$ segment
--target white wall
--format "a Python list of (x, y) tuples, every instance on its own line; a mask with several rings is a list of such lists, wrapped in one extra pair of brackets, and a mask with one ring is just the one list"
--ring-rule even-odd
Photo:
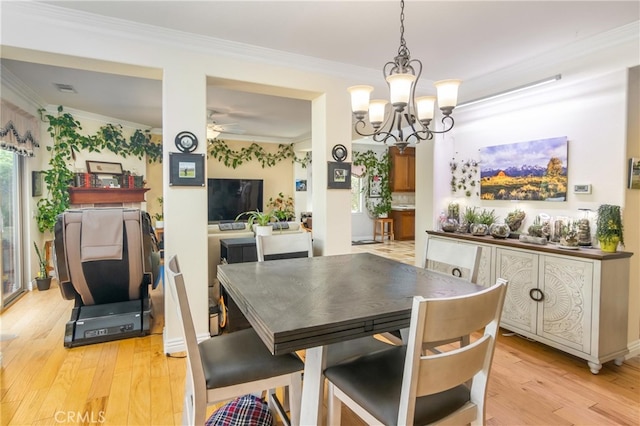
[[(626, 172), (623, 166), (626, 162), (625, 143), (626, 103), (626, 70), (618, 70), (611, 73), (577, 81), (566, 78), (539, 89), (525, 92), (507, 99), (486, 102), (456, 110), (456, 126), (453, 134), (435, 144), (435, 174), (436, 188), (434, 214), (446, 209), (447, 204), (452, 201), (465, 205), (473, 205), (495, 210), (502, 219), (516, 207), (528, 213), (523, 229), (530, 224), (538, 213), (546, 213), (552, 216), (582, 217), (578, 209), (588, 209), (597, 210), (598, 205), (606, 203), (624, 206), (624, 197)], [(459, 160), (474, 159), (480, 161), (479, 148), (562, 136), (568, 137), (568, 179), (569, 185), (566, 202), (550, 202), (540, 201), (518, 202), (480, 200), (478, 196), (452, 195), (449, 186), (451, 175), (449, 163), (453, 156)], [(575, 194), (572, 190), (574, 184), (592, 184), (592, 194)]]

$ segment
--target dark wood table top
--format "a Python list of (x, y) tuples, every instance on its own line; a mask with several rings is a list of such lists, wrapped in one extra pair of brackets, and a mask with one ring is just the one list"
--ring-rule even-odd
[(419, 295), (432, 298), (455, 296), (474, 293), (484, 288), (461, 279), (366, 253), (219, 265), (218, 270), (218, 279), (230, 295), (272, 353), (276, 355), (351, 339), (368, 335), (409, 327), (413, 295)]

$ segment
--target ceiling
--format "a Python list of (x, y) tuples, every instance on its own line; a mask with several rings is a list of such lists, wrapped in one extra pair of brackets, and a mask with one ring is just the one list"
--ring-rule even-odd
[[(396, 55), (399, 43), (399, 1), (268, 1), (48, 1), (40, 7), (68, 8), (67, 12), (91, 20), (87, 13), (101, 15), (100, 21), (118, 19), (175, 31), (216, 38), (374, 70), (381, 74), (382, 65)], [(468, 82), (535, 57), (639, 20), (640, 1), (421, 1), (407, 0), (405, 7), (405, 39), (413, 57), (424, 62), (423, 79), (459, 78)], [(87, 111), (154, 128), (162, 128), (162, 81), (46, 65), (3, 58), (2, 66), (29, 87), (46, 103)], [(310, 134), (311, 102), (238, 91), (218, 86), (211, 80), (207, 90), (207, 109), (214, 112), (212, 119), (226, 130), (220, 137), (294, 142)], [(77, 93), (63, 93), (56, 90), (55, 83), (72, 85)], [(463, 82), (459, 99), (466, 100)]]

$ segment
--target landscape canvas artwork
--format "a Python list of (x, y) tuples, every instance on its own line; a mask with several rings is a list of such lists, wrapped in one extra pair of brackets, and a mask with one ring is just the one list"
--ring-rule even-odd
[(551, 201), (566, 201), (568, 183), (567, 174), (568, 143), (567, 136), (495, 146), (491, 146), (480, 149), (480, 167), (481, 171), (480, 188), (480, 198), (486, 200), (528, 200)]

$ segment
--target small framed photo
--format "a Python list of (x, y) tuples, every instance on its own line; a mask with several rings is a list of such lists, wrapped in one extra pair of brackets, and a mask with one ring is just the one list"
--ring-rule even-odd
[(87, 172), (96, 174), (123, 175), (123, 168), (121, 163), (106, 162), (94, 161), (87, 160), (86, 163), (87, 168)]
[(351, 162), (328, 162), (328, 189), (351, 189)]
[(640, 158), (629, 158), (629, 166), (628, 187), (630, 189), (640, 189)]
[(32, 197), (35, 197), (42, 196), (43, 182), (43, 172), (41, 171), (32, 171)]
[(296, 181), (296, 185), (295, 187), (297, 192), (306, 191), (307, 191), (307, 180), (297, 179)]
[(372, 176), (370, 177), (368, 190), (369, 198), (376, 198), (381, 197), (381, 191), (382, 187), (381, 186), (382, 180), (380, 176)]
[(172, 152), (169, 154), (170, 162), (170, 186), (205, 186), (204, 169), (204, 154), (176, 153)]

